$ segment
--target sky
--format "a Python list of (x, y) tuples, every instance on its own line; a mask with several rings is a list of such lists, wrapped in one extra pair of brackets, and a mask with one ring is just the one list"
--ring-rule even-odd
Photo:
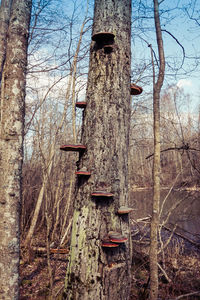
[[(171, 33), (177, 40), (173, 39), (168, 33), (163, 32), (164, 46), (167, 65), (164, 88), (171, 84), (175, 84), (191, 95), (191, 100), (193, 104), (194, 108), (199, 104), (200, 87), (199, 78), (199, 66), (194, 70), (194, 61), (190, 57), (198, 55), (197, 64), (200, 60), (200, 27), (195, 20), (188, 19), (188, 14), (195, 18), (199, 18), (200, 5), (200, 1), (190, 0), (163, 0), (160, 6), (161, 18), (161, 24), (163, 29)], [(132, 16), (133, 20), (132, 25), (132, 65), (133, 73), (136, 68), (145, 62), (148, 63), (150, 59), (150, 52), (148, 47), (144, 40), (153, 45), (155, 52), (157, 52), (156, 39), (153, 16), (153, 0), (134, 0), (132, 3)], [(63, 9), (66, 14), (66, 18), (72, 16), (74, 7), (77, 7), (79, 21), (78, 19), (76, 28), (80, 28), (86, 9), (86, 4), (87, 0), (59, 0), (57, 3), (57, 9)], [(141, 84), (144, 90), (148, 92), (152, 89), (152, 83), (150, 77), (152, 74), (151, 68), (147, 73), (142, 74), (141, 78), (136, 74), (133, 75), (133, 80), (138, 81), (138, 84)], [(182, 61), (183, 49), (184, 48), (186, 57), (183, 67), (177, 72), (171, 70), (168, 65), (180, 67)], [(89, 0), (89, 10), (90, 16), (92, 16), (94, 0)], [(182, 9), (184, 5), (187, 10)], [(186, 72), (193, 69), (193, 72)], [(144, 2), (144, 6), (140, 4)], [(197, 14), (193, 12), (197, 10)], [(144, 80), (146, 76), (148, 79)], [(38, 1), (34, 0), (33, 3)]]
[[(160, 14), (161, 24), (166, 62), (166, 67), (165, 82), (163, 86), (164, 90), (168, 85), (175, 84), (185, 92), (190, 95), (192, 106), (195, 110), (200, 102), (200, 83), (199, 78), (200, 48), (200, 24), (198, 25), (195, 19), (199, 22), (200, 1), (190, 0), (164, 0), (160, 6)], [(152, 45), (155, 52), (157, 55), (157, 50), (156, 39), (152, 8), (153, 4), (153, 0), (143, 0), (142, 2), (145, 3), (145, 7), (142, 6), (140, 1), (135, 0), (133, 3), (133, 9), (132, 14), (133, 18), (132, 29), (133, 36), (132, 47), (132, 54), (134, 61), (143, 63), (145, 61), (149, 61), (150, 52), (146, 42)], [(184, 65), (181, 67), (183, 55), (185, 53)], [(143, 89), (148, 91), (148, 82)], [(189, 19), (189, 15), (194, 18), (194, 20)], [(199, 57), (196, 59), (192, 59), (195, 57)]]

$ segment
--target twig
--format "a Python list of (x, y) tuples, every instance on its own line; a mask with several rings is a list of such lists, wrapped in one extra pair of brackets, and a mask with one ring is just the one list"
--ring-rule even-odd
[(55, 298), (60, 295), (61, 295), (64, 289), (64, 285), (62, 286), (61, 287), (57, 292), (55, 295)]
[(71, 228), (72, 222), (72, 217), (69, 222), (68, 226), (61, 240), (60, 245), (62, 245), (63, 244), (66, 237), (68, 233), (70, 228)]
[[(178, 236), (192, 244), (199, 248), (200, 248), (200, 244), (190, 239), (182, 234), (175, 232), (174, 234)], [(163, 225), (163, 227), (167, 230), (171, 232), (172, 230), (168, 227)]]
[(136, 220), (136, 222), (147, 222), (145, 221), (150, 222), (151, 218), (150, 214), (149, 216), (142, 218)]
[(169, 282), (170, 284), (171, 280), (168, 276), (164, 269), (163, 269), (159, 263), (157, 263), (159, 268), (165, 277), (168, 282)]
[(200, 291), (195, 291), (197, 292), (193, 292), (181, 295), (175, 298), (175, 300), (178, 300), (183, 298), (186, 297), (194, 295), (200, 295)]
[(174, 187), (176, 183), (178, 178), (182, 172), (182, 169), (177, 175), (167, 194), (164, 199), (161, 206), (160, 210), (159, 214), (160, 212), (160, 217), (161, 217), (163, 210), (163, 208), (168, 198)]
[(164, 245), (161, 237), (161, 230), (163, 226), (163, 224), (160, 228), (159, 233), (159, 237), (161, 245), (161, 248), (158, 252), (158, 254), (162, 252), (164, 257), (164, 249), (167, 247), (171, 240), (174, 234), (177, 227), (177, 224), (175, 224), (173, 230), (171, 230), (171, 233), (168, 239), (165, 243)]
[(185, 57), (185, 50), (183, 46), (174, 35), (165, 29), (162, 29), (163, 32), (165, 32), (171, 36), (182, 49), (183, 55), (182, 64), (181, 62), (181, 67), (180, 68), (183, 66)]
[[(196, 151), (200, 151), (199, 149), (191, 148), (188, 144), (184, 144), (180, 147), (171, 147), (161, 150), (161, 154), (163, 152), (174, 150), (179, 150), (177, 151), (184, 150), (189, 150)], [(149, 155), (145, 158), (148, 159), (154, 155), (154, 153), (153, 153)]]

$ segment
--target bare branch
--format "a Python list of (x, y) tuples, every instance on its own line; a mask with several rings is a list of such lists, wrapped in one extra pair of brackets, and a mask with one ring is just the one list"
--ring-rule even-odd
[(155, 85), (155, 67), (154, 63), (153, 56), (155, 56), (155, 54), (152, 48), (152, 45), (150, 44), (147, 46), (150, 47), (151, 53), (152, 66), (153, 70), (153, 85)]
[[(168, 151), (175, 150), (179, 150), (177, 151), (183, 150), (183, 151), (187, 150), (187, 151), (189, 150), (196, 151), (200, 152), (200, 149), (198, 149), (190, 147), (188, 143), (186, 143), (179, 147), (171, 147), (161, 150), (161, 153)], [(154, 154), (155, 153), (153, 153), (149, 155), (145, 158), (147, 159), (151, 158)]]
[(175, 300), (177, 300), (187, 297), (194, 295), (200, 295), (200, 291), (195, 291), (197, 292), (193, 292), (181, 295), (175, 298)]
[(183, 46), (174, 35), (167, 30), (166, 29), (162, 29), (163, 32), (165, 32), (171, 36), (181, 48), (183, 53), (183, 57), (181, 65), (181, 67), (180, 67), (181, 69), (184, 63), (185, 57), (185, 50)]
[(165, 270), (163, 269), (159, 263), (158, 262), (158, 266), (161, 271), (165, 277), (168, 282), (171, 282), (171, 280), (168, 276)]

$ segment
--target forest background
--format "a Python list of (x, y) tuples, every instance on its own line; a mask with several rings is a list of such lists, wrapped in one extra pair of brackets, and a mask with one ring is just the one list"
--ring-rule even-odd
[[(25, 146), (24, 151), (25, 158), (23, 167), (24, 177), (22, 232), (26, 235), (31, 223), (36, 203), (41, 201), (41, 208), (38, 213), (39, 217), (36, 228), (40, 228), (45, 222), (45, 211), (47, 211), (53, 227), (53, 237), (56, 231), (63, 236), (69, 217), (71, 205), (70, 201), (73, 188), (76, 154), (62, 154), (59, 149), (60, 145), (79, 140), (81, 128), (81, 110), (74, 107), (77, 101), (84, 101), (87, 78), (89, 47), (91, 36), (91, 30), (93, 3), (89, 3), (88, 10), (86, 1), (72, 1), (68, 2), (52, 0), (53, 1), (33, 1), (32, 17), (29, 42), (29, 55), (27, 81)], [(176, 187), (186, 186), (193, 187), (199, 185), (199, 131), (200, 127), (198, 74), (199, 68), (199, 54), (198, 43), (199, 39), (198, 6), (197, 2), (177, 1), (170, 3), (164, 0), (160, 7), (160, 12), (166, 56), (166, 78), (162, 92), (161, 107), (161, 164), (162, 168), (161, 183), (163, 187), (169, 187), (176, 181)], [(149, 45), (153, 46), (155, 57), (155, 63), (158, 63), (154, 27), (153, 10), (151, 1), (134, 1), (132, 16), (132, 81), (142, 86), (143, 90), (142, 95), (132, 98), (131, 134), (130, 139), (130, 189), (152, 186), (153, 123), (152, 110), (152, 66)]]

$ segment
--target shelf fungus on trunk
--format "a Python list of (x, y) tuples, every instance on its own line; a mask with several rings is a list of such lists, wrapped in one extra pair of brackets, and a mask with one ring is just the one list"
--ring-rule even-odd
[(142, 87), (139, 86), (133, 83), (132, 83), (130, 88), (131, 92), (131, 95), (138, 95), (142, 93), (143, 91)]
[(84, 167), (82, 168), (78, 171), (76, 171), (76, 175), (83, 176), (90, 176), (91, 174), (91, 172), (86, 169), (88, 168)]
[(94, 41), (98, 44), (109, 44), (114, 42), (115, 35), (113, 33), (109, 32), (99, 32), (95, 34), (93, 34), (92, 39)]
[(97, 190), (93, 192), (92, 191), (91, 196), (96, 197), (108, 197), (109, 198), (114, 196), (114, 194), (110, 192), (102, 190)]
[(118, 232), (111, 231), (108, 233), (110, 241), (114, 243), (120, 243), (118, 244), (123, 243), (124, 243), (128, 241), (128, 238), (125, 237)]
[(119, 247), (119, 244), (111, 242), (110, 238), (106, 238), (102, 240), (101, 246), (104, 248), (114, 248)]
[(135, 209), (131, 208), (130, 208), (126, 206), (121, 206), (118, 210), (118, 214), (122, 215), (127, 214), (133, 211)]
[(79, 108), (84, 108), (82, 109), (86, 108), (87, 104), (85, 101), (79, 101), (77, 102), (76, 103), (76, 107)]
[(68, 145), (64, 145), (60, 146), (60, 150), (67, 151), (69, 151), (82, 152), (86, 150), (86, 146), (85, 145), (75, 144), (66, 144)]

